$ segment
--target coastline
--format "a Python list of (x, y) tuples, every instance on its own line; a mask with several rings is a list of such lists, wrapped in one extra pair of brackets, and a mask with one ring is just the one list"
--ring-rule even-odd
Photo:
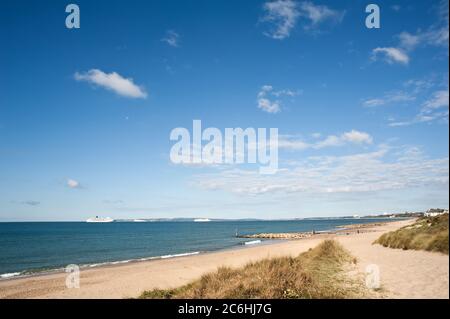
[[(333, 228), (320, 230), (313, 232), (311, 231), (278, 233), (257, 233), (245, 235), (238, 235), (235, 237), (247, 241), (236, 244), (214, 249), (200, 250), (193, 249), (185, 251), (181, 251), (169, 254), (165, 254), (150, 256), (143, 256), (120, 259), (112, 260), (102, 260), (83, 263), (70, 263), (77, 264), (81, 270), (84, 270), (93, 268), (148, 261), (180, 257), (231, 250), (236, 249), (247, 248), (254, 245), (267, 245), (272, 244), (278, 241), (304, 239), (314, 236), (347, 233), (357, 231), (357, 229), (365, 229), (369, 227), (386, 223), (393, 222), (390, 220), (384, 219), (380, 221), (372, 221), (363, 223), (338, 225)], [(52, 267), (20, 270), (16, 270), (5, 273), (0, 273), (0, 282), (14, 279), (35, 277), (60, 273), (64, 273), (67, 264)], [(340, 220), (346, 220), (343, 218)]]
[[(273, 245), (282, 241), (283, 240), (271, 239), (266, 239), (264, 240), (250, 240), (241, 244), (231, 246), (214, 250), (202, 251), (197, 251), (164, 255), (158, 256), (154, 256), (113, 261), (91, 263), (79, 265), (81, 271), (91, 269), (106, 268), (130, 264), (148, 262), (160, 260), (167, 260), (177, 258), (184, 258), (197, 255), (211, 254), (228, 251), (245, 249), (257, 246)], [(65, 267), (54, 268), (34, 271), (29, 270), (27, 271), (1, 274), (0, 276), (0, 283), (6, 281), (39, 277), (56, 274), (65, 274)], [(4, 277), (1, 276), (7, 275)]]
[[(415, 298), (417, 294), (425, 298), (433, 296), (441, 298), (448, 298), (448, 289), (442, 289), (442, 285), (448, 285), (448, 256), (420, 251), (403, 251), (372, 245), (373, 240), (385, 232), (397, 229), (412, 222), (412, 220), (404, 220), (390, 222), (370, 228), (371, 232), (334, 234), (319, 234), (309, 238), (294, 240), (290, 239), (261, 245), (244, 245), (220, 251), (209, 252), (188, 256), (123, 263), (81, 269), (80, 289), (66, 289), (65, 284), (66, 273), (40, 274), (28, 277), (10, 278), (0, 281), (0, 298), (127, 298), (136, 297), (145, 290), (156, 288), (172, 288), (180, 286), (198, 278), (205, 273), (216, 270), (218, 266), (240, 267), (249, 262), (271, 257), (286, 256), (295, 256), (314, 247), (326, 238), (334, 238), (343, 244), (359, 261), (360, 272), (364, 272), (367, 264), (375, 263), (383, 265), (382, 274), (383, 287), (389, 292), (389, 297)], [(431, 278), (424, 267), (437, 269), (438, 276), (430, 283)], [(403, 269), (411, 269), (410, 273), (401, 270)], [(407, 268), (403, 267), (404, 262), (408, 262)]]

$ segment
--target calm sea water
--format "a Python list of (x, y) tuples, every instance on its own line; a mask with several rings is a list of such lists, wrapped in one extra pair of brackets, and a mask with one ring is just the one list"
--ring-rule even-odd
[(380, 221), (380, 219), (362, 219), (301, 220), (291, 221), (213, 221), (204, 223), (194, 222), (147, 222), (143, 223), (129, 222), (99, 223), (71, 222), (8, 223), (0, 223), (0, 276), (4, 278), (15, 275), (38, 271), (62, 268), (69, 264), (88, 265), (162, 256), (166, 257), (181, 254), (212, 251), (241, 245), (251, 240), (234, 237), (237, 229), (240, 234), (249, 234), (265, 232), (295, 232), (331, 230), (340, 225)]

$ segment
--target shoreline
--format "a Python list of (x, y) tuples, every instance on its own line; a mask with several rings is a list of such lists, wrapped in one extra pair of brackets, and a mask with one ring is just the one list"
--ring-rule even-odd
[[(273, 245), (281, 242), (281, 240), (273, 239), (268, 239), (255, 243), (250, 241), (228, 247), (207, 251), (198, 251), (165, 255), (128, 259), (129, 260), (124, 260), (101, 262), (97, 262), (79, 265), (80, 271), (84, 270), (106, 268), (119, 267), (123, 265), (128, 265), (163, 260), (185, 258), (200, 255), (204, 255), (230, 251), (237, 250), (246, 249), (258, 246)], [(56, 268), (34, 271), (29, 270), (20, 272), (13, 272), (12, 274), (18, 273), (18, 275), (3, 277), (1, 276), (11, 274), (8, 273), (0, 274), (0, 279), (0, 283), (7, 281), (47, 276), (57, 274), (65, 274), (65, 267)]]
[(238, 235), (237, 238), (254, 239), (296, 240), (311, 238), (314, 236), (316, 237), (320, 235), (349, 235), (353, 233), (361, 233), (370, 232), (372, 228), (386, 224), (394, 222), (389, 220), (385, 221), (357, 224), (353, 224), (337, 226), (333, 229), (316, 231), (300, 232), (274, 233), (258, 233), (246, 235)]
[[(258, 244), (256, 240), (252, 240), (231, 246), (211, 250), (199, 251), (192, 251), (156, 256), (147, 256), (128, 259), (123, 259), (108, 261), (99, 261), (78, 265), (81, 270), (103, 267), (109, 267), (119, 265), (136, 263), (164, 259), (184, 257), (195, 255), (212, 253), (230, 250), (248, 248), (257, 245), (270, 245), (280, 241), (291, 240), (297, 240), (315, 237), (323, 235), (338, 235), (346, 232), (348, 233), (353, 232), (357, 229), (366, 229), (375, 226), (393, 222), (389, 220), (381, 220), (372, 222), (337, 226), (333, 229), (316, 231), (315, 233), (309, 232), (270, 233), (253, 234), (236, 236), (236, 238), (247, 239), (262, 239)], [(43, 276), (48, 275), (65, 273), (65, 268), (67, 266), (56, 266), (55, 268), (37, 269), (28, 269), (20, 271), (12, 271), (8, 273), (4, 273), (0, 274), (0, 282), (17, 279)], [(402, 218), (395, 221), (403, 220)]]
[[(348, 235), (358, 229), (365, 229), (383, 224), (395, 222), (390, 220), (384, 220), (375, 222), (337, 226), (333, 229), (317, 231), (313, 234), (312, 232), (267, 233), (259, 233), (247, 235), (238, 235), (237, 238), (246, 239), (263, 239), (256, 244), (256, 240), (252, 240), (231, 246), (212, 250), (185, 252), (156, 256), (139, 257), (130, 259), (125, 259), (110, 261), (101, 261), (78, 265), (81, 270), (91, 269), (101, 267), (109, 267), (126, 264), (130, 264), (149, 261), (173, 258), (180, 258), (194, 255), (214, 253), (223, 251), (243, 249), (263, 245), (269, 245), (274, 244), (280, 241), (293, 240), (303, 240), (309, 238), (318, 238), (325, 235)], [(59, 266), (60, 267), (37, 270), (32, 269), (0, 274), (0, 282), (25, 278), (30, 278), (56, 274), (61, 274), (65, 273), (65, 267)]]
[[(178, 287), (197, 279), (206, 273), (214, 271), (221, 266), (236, 268), (241, 267), (248, 263), (266, 258), (286, 256), (295, 256), (316, 246), (325, 239), (334, 239), (338, 241), (358, 259), (358, 266), (364, 275), (366, 265), (375, 264), (380, 266), (382, 273), (382, 287), (388, 291), (388, 298), (448, 298), (448, 255), (418, 251), (404, 251), (371, 244), (382, 234), (409, 224), (412, 220), (391, 221), (374, 227), (372, 232), (344, 234), (327, 234), (299, 240), (279, 240), (269, 244), (243, 245), (220, 251), (214, 251), (188, 256), (133, 262), (80, 269), (80, 289), (67, 289), (65, 285), (66, 273), (41, 274), (37, 276), (14, 278), (0, 281), (0, 298), (70, 298), (136, 298), (144, 291), (156, 288), (163, 289)], [(434, 274), (431, 278), (429, 272)]]

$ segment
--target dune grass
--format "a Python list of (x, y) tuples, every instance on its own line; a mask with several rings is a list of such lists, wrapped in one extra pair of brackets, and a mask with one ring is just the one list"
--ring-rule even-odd
[(418, 219), (414, 224), (407, 226), (395, 231), (384, 234), (374, 242), (386, 247), (404, 249), (434, 251), (449, 254), (449, 218), (448, 214), (438, 216), (432, 217), (423, 217)]
[(204, 275), (198, 280), (179, 288), (166, 290), (156, 289), (144, 292), (140, 298), (148, 299), (153, 298), (159, 299), (184, 298), (194, 299), (211, 298), (230, 298), (234, 299), (249, 298), (274, 298), (278, 299), (297, 298), (352, 298), (362, 295), (360, 286), (348, 278), (345, 273), (346, 266), (357, 262), (337, 241), (327, 240), (316, 247), (294, 258), (286, 257), (266, 259), (248, 264), (242, 268), (234, 269), (226, 267), (219, 268), (216, 272)]

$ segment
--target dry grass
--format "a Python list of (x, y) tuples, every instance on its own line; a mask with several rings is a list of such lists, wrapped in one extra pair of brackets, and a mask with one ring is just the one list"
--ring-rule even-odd
[(361, 296), (361, 287), (347, 278), (344, 269), (356, 260), (338, 243), (331, 240), (326, 240), (316, 247), (302, 254), (295, 258), (287, 257), (268, 259), (248, 264), (242, 268), (236, 269), (221, 267), (215, 272), (203, 276), (198, 280), (176, 289), (163, 290), (157, 289), (143, 293), (140, 298), (191, 298), (195, 299), (206, 298), (230, 298), (234, 299), (249, 298), (348, 298)]
[(447, 213), (436, 217), (424, 217), (419, 219), (412, 225), (406, 226), (396, 231), (384, 234), (377, 240), (375, 242), (386, 247), (403, 249), (406, 250), (410, 249), (417, 250), (435, 251), (447, 254), (449, 253), (449, 217)]

